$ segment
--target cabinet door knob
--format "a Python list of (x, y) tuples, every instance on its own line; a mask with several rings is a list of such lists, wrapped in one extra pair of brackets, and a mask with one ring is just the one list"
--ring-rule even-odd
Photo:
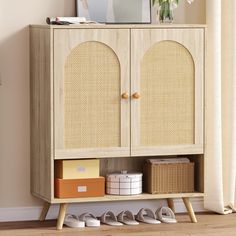
[(129, 98), (129, 94), (126, 92), (125, 92), (121, 95), (122, 99), (128, 99)]
[(142, 96), (137, 92), (136, 92), (132, 95), (133, 99), (138, 99)]

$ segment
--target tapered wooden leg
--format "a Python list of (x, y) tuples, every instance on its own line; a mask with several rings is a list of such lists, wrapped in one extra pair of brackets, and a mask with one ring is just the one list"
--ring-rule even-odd
[(173, 199), (169, 198), (167, 200), (168, 206), (175, 214), (175, 210), (174, 203)]
[(51, 204), (47, 202), (44, 202), (43, 208), (39, 219), (40, 221), (44, 221), (46, 218), (48, 212)]
[(197, 220), (195, 214), (193, 210), (192, 205), (188, 197), (184, 198), (182, 198), (184, 203), (189, 215), (192, 222), (193, 223), (197, 223)]
[(58, 216), (57, 223), (57, 230), (61, 230), (62, 229), (65, 217), (67, 205), (66, 203), (62, 203), (61, 202)]

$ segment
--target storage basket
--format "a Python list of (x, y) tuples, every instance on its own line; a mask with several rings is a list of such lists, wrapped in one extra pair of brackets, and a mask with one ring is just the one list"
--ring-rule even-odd
[(144, 171), (143, 169), (144, 177), (144, 191), (150, 193), (154, 194), (163, 193), (177, 193), (194, 192), (194, 162), (184, 163), (154, 163), (146, 162), (144, 165)]

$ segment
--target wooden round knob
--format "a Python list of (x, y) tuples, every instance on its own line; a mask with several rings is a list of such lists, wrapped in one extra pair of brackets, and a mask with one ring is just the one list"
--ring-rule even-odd
[(126, 92), (124, 93), (123, 93), (121, 97), (123, 98), (121, 99), (128, 99), (129, 98), (129, 94)]
[(135, 99), (138, 99), (142, 96), (137, 92), (136, 92), (131, 96)]

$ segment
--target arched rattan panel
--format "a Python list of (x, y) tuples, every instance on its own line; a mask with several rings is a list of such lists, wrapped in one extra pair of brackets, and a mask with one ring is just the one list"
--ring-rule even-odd
[(89, 41), (76, 46), (68, 56), (65, 64), (64, 73), (64, 146), (71, 149), (82, 148), (120, 147), (120, 63), (114, 51), (109, 47), (102, 43), (94, 41)]
[(194, 144), (195, 140), (195, 71), (193, 58), (188, 50), (182, 45), (177, 42), (166, 40), (154, 44), (145, 54), (141, 63), (141, 78), (140, 82), (141, 94), (141, 105), (140, 123), (141, 132), (140, 137), (142, 146), (175, 145)]

